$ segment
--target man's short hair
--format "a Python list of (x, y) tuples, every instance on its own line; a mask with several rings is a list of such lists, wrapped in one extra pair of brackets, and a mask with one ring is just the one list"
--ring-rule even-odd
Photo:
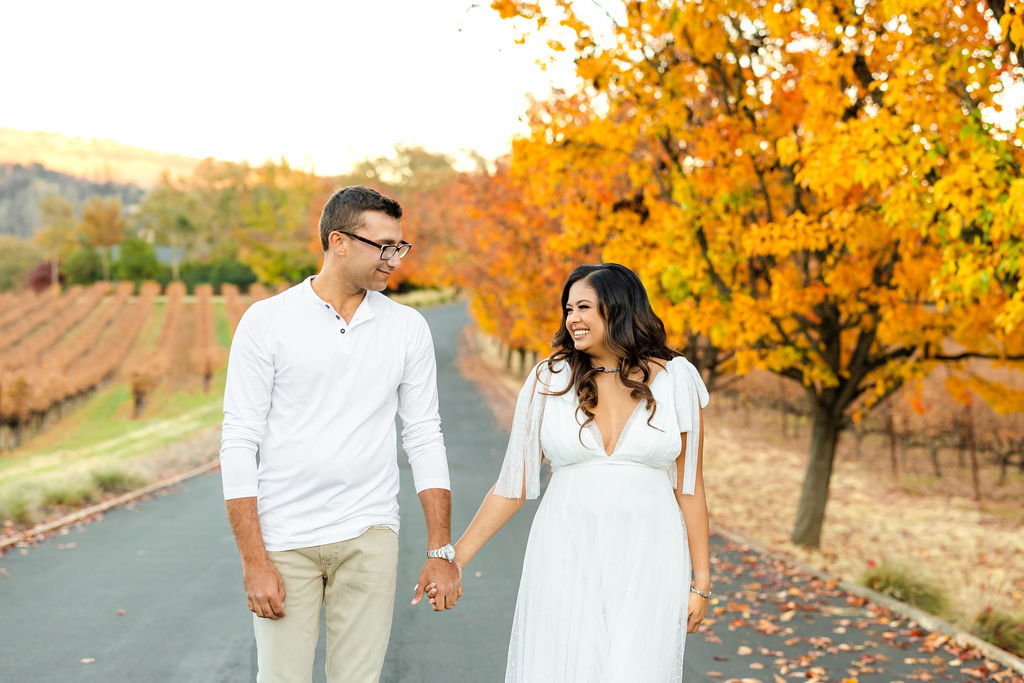
[(326, 203), (320, 217), (319, 228), (321, 242), (324, 252), (328, 250), (330, 232), (337, 231), (358, 233), (364, 223), (363, 214), (368, 211), (379, 211), (397, 220), (402, 218), (402, 209), (397, 201), (365, 186), (349, 186), (335, 192)]

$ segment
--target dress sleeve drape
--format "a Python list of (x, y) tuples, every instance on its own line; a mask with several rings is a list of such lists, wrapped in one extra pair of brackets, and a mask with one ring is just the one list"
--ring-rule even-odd
[(540, 468), (542, 456), (540, 433), (546, 397), (545, 392), (550, 391), (546, 379), (550, 374), (545, 360), (532, 369), (518, 396), (511, 432), (503, 464), (494, 489), (495, 494), (504, 497), (534, 499), (540, 495)]
[[(700, 438), (700, 409), (707, 406), (709, 401), (709, 394), (699, 372), (694, 365), (684, 358), (678, 357), (666, 366), (666, 370), (671, 369), (674, 388), (674, 396), (677, 421), (681, 433), (687, 433), (681, 494), (694, 495), (695, 489)], [(668, 470), (674, 489), (677, 485), (678, 474), (674, 463)]]

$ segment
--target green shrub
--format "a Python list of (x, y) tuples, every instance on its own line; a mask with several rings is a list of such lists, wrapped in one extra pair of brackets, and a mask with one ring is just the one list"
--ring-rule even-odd
[(126, 493), (140, 488), (148, 483), (147, 479), (138, 472), (114, 469), (94, 470), (91, 476), (96, 487), (103, 493), (118, 494)]
[(98, 489), (90, 478), (75, 477), (48, 483), (43, 492), (42, 501), (45, 506), (65, 506), (72, 507), (92, 502), (98, 498)]
[(864, 573), (860, 581), (861, 584), (880, 593), (884, 594), (927, 612), (938, 615), (942, 612), (946, 604), (946, 600), (941, 591), (923, 579), (913, 576), (904, 569), (884, 563)]
[(234, 259), (222, 258), (212, 261), (210, 271), (211, 283), (215, 285), (219, 293), (221, 284), (228, 283), (235, 284), (243, 292), (247, 292), (250, 285), (254, 284), (258, 278), (248, 265)]
[(249, 286), (257, 281), (257, 277), (249, 266), (233, 258), (220, 258), (208, 261), (187, 261), (182, 263), (180, 267), (180, 277), (186, 284), (189, 293), (194, 292), (195, 286), (201, 283), (208, 283), (213, 285), (218, 293), (222, 284), (229, 283), (237, 285), (242, 292), (246, 292)]
[(987, 607), (977, 614), (972, 625), (971, 630), (980, 638), (1000, 648), (1018, 656), (1024, 656), (1024, 619), (1014, 617), (1006, 613), (996, 611), (991, 607)]
[(83, 248), (73, 252), (61, 263), (60, 271), (66, 278), (68, 284), (90, 284), (102, 278), (102, 265), (101, 258), (98, 252), (90, 248)]
[(15, 290), (19, 289), (23, 286), (25, 277), (44, 257), (44, 253), (40, 248), (28, 241), (12, 235), (2, 234), (0, 238), (0, 291)]
[(38, 497), (38, 492), (33, 490), (22, 490), (12, 487), (0, 489), (0, 521), (9, 520), (19, 525), (28, 525), (36, 523), (40, 518), (40, 511)]
[(117, 280), (132, 280), (138, 282), (157, 279), (161, 271), (154, 247), (149, 243), (137, 237), (128, 237), (119, 245), (118, 257), (112, 265), (112, 277)]

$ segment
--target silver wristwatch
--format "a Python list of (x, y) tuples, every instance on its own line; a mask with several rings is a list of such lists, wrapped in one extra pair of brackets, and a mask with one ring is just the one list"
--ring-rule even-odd
[(452, 544), (449, 543), (434, 550), (428, 550), (426, 554), (428, 558), (437, 558), (444, 559), (451, 563), (455, 560), (455, 550)]

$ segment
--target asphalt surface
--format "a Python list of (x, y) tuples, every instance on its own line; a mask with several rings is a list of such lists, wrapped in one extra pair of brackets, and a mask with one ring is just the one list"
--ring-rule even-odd
[[(151, 498), (108, 513), (102, 521), (75, 528), (31, 548), (10, 551), (0, 559), (0, 681), (141, 681), (254, 681), (255, 649), (236, 548), (225, 518), (218, 472), (192, 479)], [(823, 681), (874, 681), (919, 680), (925, 671), (936, 680), (976, 680), (980, 660), (893, 614), (864, 603), (787, 564), (713, 538), (715, 602), (704, 631), (687, 642), (685, 680), (773, 681), (794, 677)], [(382, 681), (501, 681), (525, 542), (536, 503), (530, 503), (480, 552), (464, 578), (465, 595), (456, 609), (443, 613), (408, 605), (424, 553), (424, 522), (408, 469), (403, 462), (399, 577), (392, 635)], [(459, 374), (455, 358), (459, 333), (468, 320), (464, 305), (453, 305), (426, 311), (437, 350), (439, 393), (453, 487), (453, 534), (458, 537), (498, 472), (507, 434), (473, 384)], [(314, 681), (324, 681), (322, 643), (314, 671)]]

